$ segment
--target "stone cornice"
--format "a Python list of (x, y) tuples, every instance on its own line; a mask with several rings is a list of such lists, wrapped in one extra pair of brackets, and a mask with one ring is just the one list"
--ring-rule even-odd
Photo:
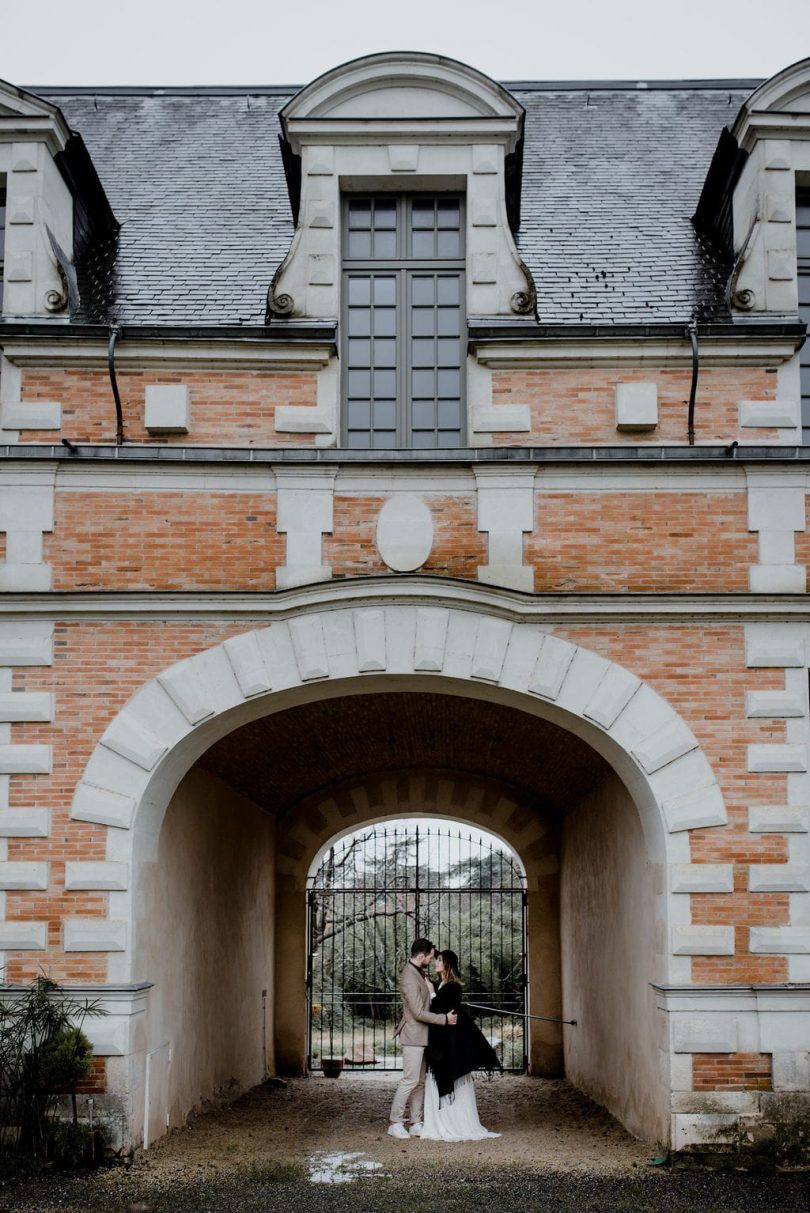
[(669, 1012), (725, 1013), (746, 1011), (767, 1012), (783, 1012), (810, 1011), (810, 983), (784, 983), (741, 985), (725, 984), (698, 986), (681, 986), (649, 983), (655, 992), (658, 1007)]
[(413, 575), (345, 579), (274, 592), (195, 592), (127, 591), (8, 593), (0, 597), (0, 617), (7, 619), (42, 618), (106, 619), (110, 618), (177, 619), (190, 620), (223, 619), (267, 621), (287, 618), (305, 611), (407, 602), (469, 609), (471, 593), (476, 604), (513, 621), (528, 620), (541, 623), (636, 621), (693, 625), (696, 620), (723, 622), (766, 621), (810, 621), (810, 601), (806, 595), (728, 594), (532, 594), (447, 578)]
[[(323, 326), (296, 334), (280, 329), (240, 335), (174, 335), (169, 331), (146, 336), (138, 333), (124, 333), (116, 349), (117, 369), (159, 369), (171, 365), (173, 370), (197, 371), (210, 370), (316, 371), (326, 366), (336, 351), (334, 326)], [(51, 367), (107, 369), (109, 334), (84, 336), (65, 326), (59, 334), (52, 331), (16, 333), (0, 325), (0, 346), (6, 358), (20, 367)]]
[(26, 443), (0, 444), (0, 461), (33, 464), (40, 462), (73, 462), (78, 466), (84, 459), (99, 464), (151, 464), (164, 467), (174, 464), (203, 466), (230, 465), (351, 465), (380, 468), (409, 466), (413, 468), (487, 464), (555, 466), (589, 465), (668, 467), (689, 465), (729, 467), (766, 464), (774, 470), (796, 471), (810, 463), (810, 447), (781, 444), (743, 446), (733, 443), (726, 446), (702, 445), (503, 446), (426, 450), (372, 450), (341, 448), (287, 447), (221, 447), (197, 445), (166, 445), (127, 443), (120, 446), (76, 443), (71, 451), (65, 445)]
[[(480, 364), (499, 370), (547, 369), (564, 367), (645, 366), (652, 372), (657, 368), (691, 367), (691, 347), (686, 335), (659, 335), (642, 330), (613, 335), (584, 333), (567, 336), (553, 332), (536, 337), (530, 330), (524, 334), (498, 336), (492, 332), (479, 336), (471, 326), (470, 347)], [(754, 365), (778, 366), (791, 358), (802, 343), (803, 336), (798, 325), (780, 326), (774, 331), (751, 329), (699, 335), (700, 366)]]

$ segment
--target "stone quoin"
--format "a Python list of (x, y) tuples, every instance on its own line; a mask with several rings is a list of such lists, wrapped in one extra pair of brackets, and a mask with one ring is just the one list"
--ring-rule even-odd
[(371, 822), (439, 816), (491, 832), (514, 851), (526, 876), (529, 1010), (576, 1026), (534, 1020), (529, 1031), (529, 1073), (564, 1074), (638, 1135), (677, 1153), (785, 1166), (806, 1163), (810, 1104), (810, 625), (806, 499), (810, 483), (810, 59), (765, 81), (498, 83), (447, 57), (403, 52), (369, 56), (337, 67), (304, 87), (28, 90), (0, 81), (0, 953), (4, 999), (44, 970), (77, 995), (98, 998), (108, 1014), (87, 1024), (97, 1059), (87, 1093), (118, 1146), (146, 1146), (204, 1106), (307, 1065), (307, 878), (335, 840)]

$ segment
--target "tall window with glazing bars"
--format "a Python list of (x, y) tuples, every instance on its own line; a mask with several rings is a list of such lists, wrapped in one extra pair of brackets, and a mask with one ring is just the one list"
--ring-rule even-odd
[[(810, 326), (810, 190), (803, 189), (797, 193), (796, 220), (798, 268), (798, 296), (800, 317)], [(802, 429), (802, 443), (810, 446), (810, 335), (801, 349), (800, 356)]]
[(342, 346), (343, 440), (348, 447), (374, 449), (459, 447), (465, 440), (463, 399), (465, 346), (464, 275), (464, 213), (462, 197), (443, 195), (345, 197), (343, 211)]

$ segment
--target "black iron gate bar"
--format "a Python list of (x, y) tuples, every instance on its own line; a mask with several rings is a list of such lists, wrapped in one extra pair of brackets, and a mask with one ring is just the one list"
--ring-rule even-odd
[(514, 859), (499, 845), (457, 830), (426, 829), (408, 824), (357, 832), (329, 851), (310, 883), (307, 984), (309, 1008), (309, 1067), (318, 1069), (324, 1056), (336, 1056), (347, 1064), (369, 1069), (397, 1068), (398, 1062), (392, 1035), (399, 1016), (398, 975), (413, 936), (428, 933), (442, 946), (453, 946), (461, 957), (466, 1000), (488, 1005), (475, 1013), (485, 1033), (500, 1045), (506, 1070), (526, 1069), (526, 882)]

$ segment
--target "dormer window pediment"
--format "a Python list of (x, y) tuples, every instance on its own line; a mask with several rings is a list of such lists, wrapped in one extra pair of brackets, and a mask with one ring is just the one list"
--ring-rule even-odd
[(506, 89), (469, 66), (440, 56), (421, 53), (396, 52), (369, 56), (343, 65), (324, 74), (298, 93), (282, 110), (281, 119), (286, 137), (294, 142), (298, 125), (307, 120), (328, 119), (334, 122), (360, 119), (376, 122), (396, 121), (407, 124), (409, 119), (439, 123), (460, 119), (471, 123), (496, 119), (512, 124), (517, 139), (522, 129), (523, 109)]
[(327, 72), (295, 96), (281, 112), (285, 166), (297, 227), (291, 250), (277, 273), (268, 296), (268, 315), (336, 319), (340, 312), (340, 216), (343, 197), (356, 192), (462, 193), (465, 197), (467, 266), (466, 311), (471, 317), (512, 317), (534, 311), (534, 292), (530, 274), (517, 254), (510, 225), (519, 213), (519, 159), (522, 154), (524, 109), (502, 86), (464, 64), (435, 55), (405, 52), (369, 56)]

